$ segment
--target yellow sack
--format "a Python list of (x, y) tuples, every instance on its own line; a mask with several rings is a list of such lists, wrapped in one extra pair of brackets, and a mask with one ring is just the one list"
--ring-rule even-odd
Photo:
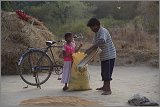
[(89, 77), (87, 69), (87, 66), (81, 67), (83, 68), (78, 68), (77, 66), (82, 59), (86, 56), (86, 54), (79, 52), (78, 53), (74, 53), (73, 56), (73, 61), (72, 68), (70, 76), (70, 78), (67, 91), (69, 91), (78, 90), (76, 91), (80, 90), (78, 91), (83, 90), (89, 90), (91, 89), (89, 83)]

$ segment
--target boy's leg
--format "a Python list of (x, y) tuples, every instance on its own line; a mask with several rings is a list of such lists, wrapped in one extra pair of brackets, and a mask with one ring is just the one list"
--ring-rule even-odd
[(112, 79), (112, 74), (114, 66), (115, 59), (109, 59), (111, 60), (102, 61), (102, 65), (101, 68), (102, 66), (102, 71), (101, 76), (102, 74), (102, 80), (104, 81), (104, 85), (103, 90), (105, 92), (101, 94), (103, 95), (107, 95), (111, 94), (110, 82)]
[(95, 89), (98, 90), (104, 90), (104, 80), (103, 82), (103, 86), (99, 88)]
[(101, 61), (101, 75), (103, 83), (103, 86), (99, 88), (95, 89), (98, 90), (104, 90), (104, 86), (105, 82), (104, 84), (104, 78), (105, 76), (103, 72), (105, 70), (104, 66), (106, 65), (105, 61)]
[(103, 89), (104, 93), (103, 91), (102, 95), (110, 95), (112, 92), (110, 86), (110, 81), (105, 81), (104, 84), (104, 91)]

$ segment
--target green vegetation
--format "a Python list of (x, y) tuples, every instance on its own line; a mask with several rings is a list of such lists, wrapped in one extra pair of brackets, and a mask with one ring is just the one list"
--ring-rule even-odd
[(25, 11), (28, 14), (38, 19), (44, 23), (49, 29), (52, 32), (56, 35), (57, 35), (57, 38), (61, 38), (65, 32), (72, 32), (77, 33), (81, 32), (82, 33), (88, 37), (87, 35), (92, 35), (92, 33), (88, 27), (86, 25), (87, 21), (92, 17), (96, 17), (100, 19), (101, 20), (101, 24), (109, 29), (112, 28), (117, 27), (121, 27), (127, 25), (128, 22), (129, 24), (134, 26), (136, 31), (141, 30), (147, 33), (154, 35), (159, 35), (159, 2), (157, 1), (147, 1), (149, 2), (141, 1), (103, 1), (99, 2), (95, 1), (89, 2), (91, 1), (82, 1), (84, 2), (76, 1), (24, 1), (2, 1), (1, 4), (2, 10), (7, 11), (15, 11), (16, 9), (20, 9)]
[(105, 18), (101, 19), (101, 21), (102, 25), (106, 27), (107, 28), (111, 28), (116, 26), (120, 26), (125, 24), (129, 21), (125, 20), (116, 20), (112, 18)]
[(133, 24), (135, 24), (135, 26), (139, 26), (139, 21), (141, 21), (140, 26), (147, 32), (153, 34), (158, 33), (159, 27), (159, 23), (158, 25), (159, 19), (159, 2), (157, 1), (152, 1), (148, 2), (142, 1), (103, 1), (99, 2), (95, 1), (89, 2), (91, 1), (82, 1), (84, 2), (76, 1), (24, 1), (2, 1), (1, 4), (2, 10), (7, 11), (15, 11), (16, 9), (20, 9), (25, 11), (28, 14), (34, 17), (39, 19), (41, 21), (56, 35), (61, 35), (65, 32), (67, 31), (78, 32), (82, 32), (86, 34), (87, 34), (88, 30), (86, 26), (87, 20), (91, 17), (97, 17), (101, 20), (103, 25), (108, 28), (122, 25), (132, 20)]

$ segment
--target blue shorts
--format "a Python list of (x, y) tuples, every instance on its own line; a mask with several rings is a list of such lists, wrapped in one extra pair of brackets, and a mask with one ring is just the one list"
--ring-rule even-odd
[(111, 81), (112, 79), (112, 75), (115, 61), (115, 58), (107, 60), (104, 61), (101, 61), (101, 71), (102, 81)]

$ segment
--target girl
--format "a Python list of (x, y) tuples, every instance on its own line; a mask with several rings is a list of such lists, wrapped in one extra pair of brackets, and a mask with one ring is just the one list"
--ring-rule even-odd
[[(64, 64), (62, 77), (61, 82), (62, 83), (66, 84), (65, 85), (63, 88), (63, 92), (64, 91), (68, 89), (68, 84), (71, 70), (72, 64), (73, 59), (72, 61), (72, 55), (75, 51), (75, 43), (73, 39), (73, 34), (69, 32), (70, 33), (66, 33), (64, 37), (65, 37), (66, 43), (65, 45), (64, 43), (63, 50)], [(80, 45), (76, 51), (78, 51), (82, 45), (81, 43)]]

